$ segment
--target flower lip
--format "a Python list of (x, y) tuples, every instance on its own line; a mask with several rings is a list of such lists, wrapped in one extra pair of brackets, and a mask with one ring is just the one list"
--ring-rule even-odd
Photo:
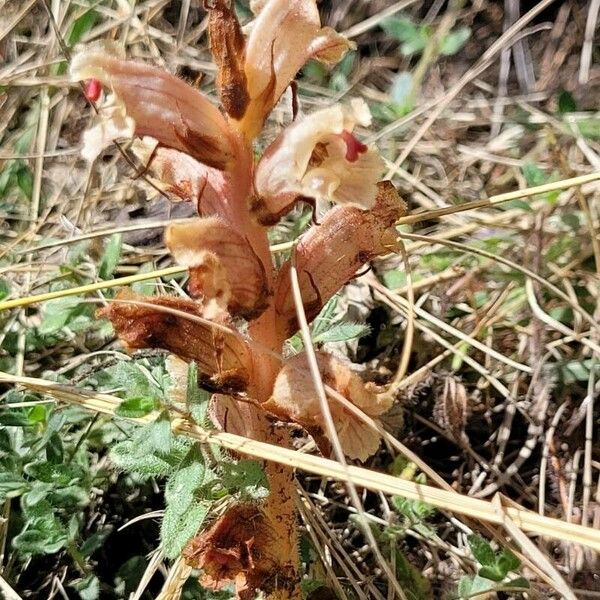
[(88, 100), (92, 102), (96, 102), (100, 98), (102, 91), (101, 83), (98, 79), (92, 78), (86, 81), (84, 85), (84, 92), (85, 96)]
[(346, 144), (346, 153), (345, 157), (347, 161), (351, 162), (355, 162), (359, 159), (359, 155), (364, 153), (368, 151), (368, 146), (362, 143), (348, 130), (344, 130), (340, 135)]

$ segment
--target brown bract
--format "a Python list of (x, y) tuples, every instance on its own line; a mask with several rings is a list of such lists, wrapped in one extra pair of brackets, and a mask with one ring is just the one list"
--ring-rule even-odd
[(184, 549), (183, 556), (187, 563), (194, 568), (202, 569), (203, 573), (200, 580), (202, 585), (212, 590), (218, 590), (233, 580), (236, 584), (236, 591), (240, 600), (254, 600), (257, 588), (268, 591), (269, 587), (284, 587), (289, 574), (276, 572), (277, 559), (268, 555), (265, 551), (272, 543), (272, 535), (261, 511), (257, 506), (247, 504), (233, 506), (206, 531), (193, 538)]
[[(397, 233), (393, 224), (405, 213), (406, 206), (390, 181), (379, 182), (375, 206), (367, 211), (351, 207), (336, 207), (331, 210), (320, 225), (312, 228), (301, 238), (294, 251), (294, 256), (304, 308), (308, 321), (312, 320), (331, 297), (354, 276), (358, 269), (375, 257), (397, 251)], [(291, 288), (290, 273), (291, 262), (287, 262), (279, 272), (275, 284), (274, 301), (282, 337), (288, 337), (298, 329), (295, 304)]]
[[(249, 320), (255, 318), (266, 308), (269, 292), (265, 268), (246, 239), (221, 219), (217, 217), (210, 217), (192, 222), (169, 225), (165, 235), (166, 244), (178, 263), (189, 268), (189, 276), (188, 291), (192, 297), (202, 297), (208, 300), (214, 299), (224, 305), (232, 315), (240, 316)], [(213, 264), (211, 256), (216, 258), (224, 273), (224, 282), (218, 278), (218, 267)]]
[(233, 331), (229, 333), (222, 327), (217, 327), (208, 321), (203, 322), (198, 318), (203, 318), (202, 310), (195, 302), (181, 298), (167, 297), (150, 297), (138, 296), (128, 291), (123, 291), (117, 296), (116, 301), (98, 312), (98, 316), (105, 316), (110, 319), (120, 339), (129, 349), (152, 348), (161, 348), (169, 351), (187, 361), (194, 360), (198, 365), (200, 385), (212, 391), (230, 393), (245, 391), (249, 383), (251, 359), (248, 347), (241, 337)]
[[(314, 382), (310, 374), (305, 353), (293, 357), (286, 362), (276, 378), (271, 398), (262, 407), (283, 419), (293, 421), (303, 426), (313, 434), (318, 444), (321, 437), (329, 438), (321, 406)], [(377, 417), (390, 408), (391, 401), (386, 395), (379, 395), (376, 387), (369, 383), (365, 384), (357, 373), (351, 369), (349, 364), (320, 351), (317, 355), (317, 362), (323, 383), (336, 391), (370, 417)], [(381, 439), (379, 433), (371, 426), (365, 423), (356, 415), (333, 399), (329, 403), (337, 434), (343, 450), (348, 457), (363, 461), (376, 452)]]
[(246, 75), (244, 68), (245, 58), (245, 40), (233, 6), (231, 0), (205, 0), (204, 5), (209, 12), (209, 23), (208, 27), (212, 54), (215, 62), (218, 66), (217, 87), (222, 105), (229, 116), (238, 120), (243, 117), (250, 101)]

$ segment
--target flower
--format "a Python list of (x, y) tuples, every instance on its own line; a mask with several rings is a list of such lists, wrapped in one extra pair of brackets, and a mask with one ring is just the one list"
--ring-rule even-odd
[(95, 45), (73, 56), (70, 69), (71, 78), (75, 81), (95, 79), (112, 90), (100, 107), (100, 119), (92, 129), (85, 133), (83, 155), (87, 159), (95, 158), (113, 139), (149, 135), (165, 146), (184, 152), (204, 164), (222, 170), (237, 158), (238, 150), (234, 134), (221, 112), (202, 94), (177, 77), (162, 69), (139, 62), (120, 59), (114, 49), (107, 45)]
[(373, 207), (377, 193), (377, 185), (383, 169), (383, 162), (374, 148), (370, 148), (358, 141), (352, 133), (357, 124), (365, 126), (370, 124), (371, 116), (364, 101), (354, 100), (349, 108), (337, 105), (321, 110), (299, 120), (287, 127), (267, 149), (258, 165), (255, 177), (255, 196), (253, 208), (259, 221), (267, 224), (275, 222), (298, 198), (309, 198), (356, 206), (365, 209)]
[[(329, 27), (321, 27), (320, 18), (315, 0), (271, 0), (262, 4), (246, 44), (246, 55), (244, 70), (247, 81), (250, 104), (239, 125), (242, 130), (250, 137), (254, 137), (262, 128), (265, 118), (269, 114), (297, 73), (309, 59), (315, 59), (330, 65), (337, 64), (353, 44)], [(260, 8), (255, 5), (253, 10)]]

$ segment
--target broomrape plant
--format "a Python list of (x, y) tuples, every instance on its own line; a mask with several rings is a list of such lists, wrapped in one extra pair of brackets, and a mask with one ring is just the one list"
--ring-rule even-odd
[[(115, 139), (136, 137), (132, 149), (174, 200), (194, 202), (200, 215), (196, 221), (168, 226), (165, 241), (175, 260), (189, 269), (188, 299), (167, 296), (147, 298), (124, 292), (101, 313), (110, 319), (121, 341), (130, 349), (159, 348), (169, 352), (173, 379), (186, 378), (183, 362), (196, 364), (198, 385), (212, 393), (209, 414), (216, 428), (287, 447), (290, 443), (288, 429), (274, 426), (276, 420), (300, 425), (313, 435), (323, 452), (330, 453), (328, 434), (304, 354), (281, 359), (283, 343), (299, 329), (289, 270), (295, 264), (304, 310), (310, 322), (327, 302), (368, 260), (396, 249), (395, 221), (406, 211), (391, 182), (380, 181), (383, 163), (376, 150), (355, 138), (355, 127), (370, 125), (370, 114), (364, 102), (354, 99), (349, 106), (335, 105), (295, 119), (272, 140), (257, 162), (252, 151), (266, 119), (299, 70), (310, 58), (332, 65), (342, 58), (352, 43), (331, 29), (321, 26), (315, 0), (271, 0), (251, 3), (256, 17), (246, 38), (228, 0), (207, 1), (211, 50), (218, 69), (217, 85), (222, 111), (195, 88), (167, 72), (147, 64), (122, 59), (115, 47), (87, 47), (72, 57), (71, 78), (86, 83), (86, 94), (99, 103), (96, 123), (83, 135), (83, 157), (92, 161)], [(217, 590), (234, 581), (238, 598), (252, 598), (259, 588), (270, 598), (296, 598), (300, 595), (297, 520), (292, 469), (268, 462), (264, 465), (271, 494), (260, 503), (231, 504), (209, 528), (199, 533), (183, 550), (187, 563), (202, 570), (202, 584)], [(371, 384), (367, 384), (345, 363), (323, 352), (316, 355), (323, 381), (373, 418), (389, 408), (389, 398)], [(267, 230), (300, 201), (333, 207), (298, 240), (291, 257), (278, 271), (272, 266)], [(330, 407), (343, 450), (349, 458), (364, 460), (378, 449), (380, 435), (334, 401)]]

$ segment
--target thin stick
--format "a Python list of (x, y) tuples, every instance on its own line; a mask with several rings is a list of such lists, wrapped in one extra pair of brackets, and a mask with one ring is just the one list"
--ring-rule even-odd
[(159, 277), (181, 274), (187, 272), (187, 267), (174, 266), (145, 273), (141, 273), (111, 280), (92, 283), (82, 286), (35, 295), (23, 298), (18, 298), (0, 302), (0, 311), (18, 307), (22, 307), (41, 302), (64, 297), (82, 294), (105, 289), (127, 285)]
[(492, 196), (487, 199), (474, 201), (455, 206), (451, 206), (422, 212), (402, 217), (396, 222), (397, 225), (410, 224), (426, 220), (435, 219), (450, 214), (480, 208), (489, 207), (512, 200), (525, 198), (584, 184), (594, 181), (600, 180), (600, 170), (593, 173), (579, 176), (521, 190), (514, 191)]

